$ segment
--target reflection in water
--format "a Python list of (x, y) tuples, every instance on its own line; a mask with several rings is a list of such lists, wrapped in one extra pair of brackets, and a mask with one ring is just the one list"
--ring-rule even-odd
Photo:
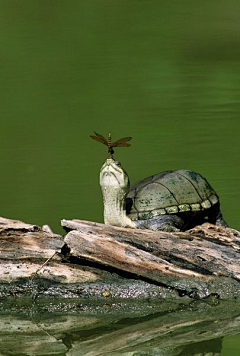
[(223, 336), (240, 334), (240, 305), (223, 302), (217, 305), (210, 305), (201, 302), (188, 306), (171, 304), (164, 302), (152, 309), (147, 305), (115, 304), (90, 306), (89, 304), (83, 304), (78, 301), (69, 303), (54, 304), (63, 310), (58, 313), (45, 311), (51, 308), (51, 301), (40, 307), (35, 306), (35, 310), (30, 317), (12, 313), (1, 313), (0, 326), (1, 352), (5, 355), (55, 355), (78, 356), (99, 356), (116, 355), (130, 356), (134, 355), (185, 356), (214, 356), (221, 354)]

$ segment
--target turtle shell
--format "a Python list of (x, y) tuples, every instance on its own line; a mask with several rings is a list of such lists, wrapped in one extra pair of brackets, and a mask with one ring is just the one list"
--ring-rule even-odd
[(189, 212), (195, 212), (211, 208), (214, 205), (218, 203), (219, 199), (215, 192), (208, 182), (200, 174), (187, 170), (179, 170), (175, 171), (166, 171), (147, 178), (135, 184), (130, 190), (127, 197), (127, 211), (128, 215), (132, 220), (145, 219), (150, 219), (155, 216), (167, 214), (175, 214)]

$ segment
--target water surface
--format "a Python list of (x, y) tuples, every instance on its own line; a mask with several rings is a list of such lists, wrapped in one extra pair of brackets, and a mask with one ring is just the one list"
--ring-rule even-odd
[(215, 301), (193, 302), (189, 305), (172, 301), (141, 301), (137, 302), (125, 301), (113, 301), (87, 303), (80, 299), (76, 301), (56, 301), (49, 299), (46, 303), (38, 299), (27, 308), (23, 302), (17, 306), (12, 303), (11, 312), (7, 311), (10, 303), (5, 306), (5, 311), (0, 312), (1, 317), (0, 328), (1, 352), (5, 355), (23, 355), (100, 356), (120, 355), (131, 356), (151, 355), (156, 356), (200, 356), (223, 356), (228, 355), (239, 356), (239, 339), (236, 335), (240, 332), (239, 304)]

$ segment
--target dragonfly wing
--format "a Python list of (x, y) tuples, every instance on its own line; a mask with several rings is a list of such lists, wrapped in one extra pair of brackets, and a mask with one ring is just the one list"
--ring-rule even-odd
[(94, 132), (96, 136), (90, 135), (91, 138), (99, 142), (103, 143), (103, 144), (108, 146), (108, 143), (106, 139), (101, 135), (95, 132)]
[(121, 139), (120, 139), (111, 144), (112, 147), (127, 147), (132, 146), (128, 143), (125, 143), (131, 140), (133, 138), (131, 137), (126, 137)]

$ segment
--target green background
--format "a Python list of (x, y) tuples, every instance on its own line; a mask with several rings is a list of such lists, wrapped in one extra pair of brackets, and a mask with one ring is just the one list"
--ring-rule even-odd
[(217, 0), (208, 1), (118, 0), (40, 0), (0, 0), (0, 118), (1, 208), (0, 215), (41, 225), (48, 224), (57, 232), (61, 232), (60, 220), (76, 218), (102, 222), (102, 199), (98, 181), (99, 170), (106, 157), (106, 148), (88, 137), (94, 130), (106, 136), (110, 130), (114, 140), (127, 136), (133, 136), (132, 147), (116, 149), (115, 158), (119, 160), (129, 175), (132, 183), (145, 177), (166, 170), (185, 168), (194, 170), (205, 176), (220, 196), (223, 214), (231, 227), (240, 228), (239, 213), (240, 190), (239, 180), (240, 48), (240, 2)]

